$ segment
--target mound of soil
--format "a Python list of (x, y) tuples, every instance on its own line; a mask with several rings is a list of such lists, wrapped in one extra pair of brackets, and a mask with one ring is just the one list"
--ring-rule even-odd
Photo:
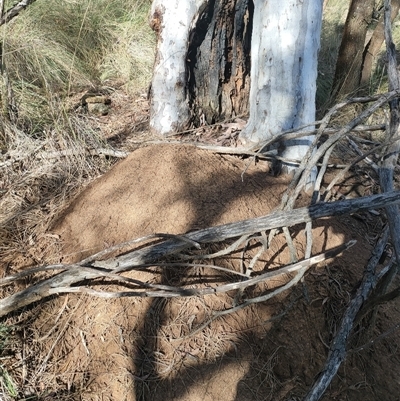
[(161, 145), (153, 145), (136, 150), (125, 160), (117, 164), (113, 169), (90, 185), (70, 206), (56, 224), (53, 231), (62, 236), (66, 254), (70, 255), (70, 260), (76, 260), (117, 243), (157, 232), (175, 234), (181, 234), (192, 230), (249, 218), (266, 214), (279, 204), (280, 198), (287, 185), (284, 180), (275, 180), (268, 176), (268, 167), (265, 163), (249, 166), (242, 180), (241, 175), (247, 164), (236, 157), (220, 156), (191, 146)]
[[(352, 239), (357, 239), (357, 244), (348, 252), (333, 261), (328, 261), (311, 272), (304, 283), (268, 302), (259, 303), (214, 320), (212, 313), (233, 305), (236, 293), (202, 298), (160, 299), (124, 298), (109, 300), (72, 295), (50, 301), (36, 320), (33, 331), (47, 358), (42, 367), (42, 382), (46, 371), (61, 388), (84, 400), (197, 400), (242, 401), (298, 399), (303, 396), (323, 366), (331, 339), (352, 290), (360, 278), (371, 248), (368, 237), (371, 230), (365, 219), (348, 216), (339, 219), (328, 219), (314, 223), (313, 254), (332, 248)], [(288, 182), (268, 175), (268, 166), (231, 156), (223, 156), (184, 145), (152, 145), (137, 150), (106, 174), (95, 181), (72, 202), (55, 223), (51, 232), (60, 236), (63, 246), (61, 259), (66, 262), (76, 261), (107, 247), (134, 238), (156, 233), (180, 234), (197, 229), (264, 215), (277, 207)], [(324, 399), (356, 400), (397, 399), (400, 385), (397, 375), (399, 352), (392, 342), (399, 337), (393, 334), (390, 338), (351, 353)], [(259, 261), (257, 269), (261, 270), (290, 262), (285, 239), (277, 236), (268, 254)], [(200, 280), (209, 274), (208, 269), (197, 268), (164, 273), (159, 282), (177, 284), (182, 283), (188, 274), (197, 275)], [(294, 227), (291, 231), (300, 258), (305, 246), (303, 227)], [(377, 320), (378, 331), (384, 331), (395, 316), (383, 314)], [(131, 273), (145, 281), (152, 279), (148, 272), (138, 271)], [(240, 267), (240, 262), (231, 262), (234, 269)]]

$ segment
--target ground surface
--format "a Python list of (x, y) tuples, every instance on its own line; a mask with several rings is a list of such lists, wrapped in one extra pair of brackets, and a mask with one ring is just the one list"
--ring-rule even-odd
[[(195, 330), (211, 319), (212, 312), (231, 306), (236, 293), (202, 298), (154, 299), (127, 298), (107, 300), (81, 295), (60, 296), (36, 307), (25, 332), (35, 353), (26, 363), (31, 374), (24, 379), (27, 393), (41, 391), (41, 399), (112, 400), (218, 400), (223, 401), (300, 400), (324, 365), (331, 339), (354, 289), (361, 277), (379, 226), (379, 218), (366, 214), (314, 222), (313, 254), (335, 247), (353, 238), (359, 242), (340, 257), (323, 263), (308, 274), (304, 283), (268, 302), (260, 303), (214, 320), (200, 330)], [(48, 234), (57, 239), (57, 247), (51, 247), (53, 260), (73, 262), (117, 243), (156, 232), (175, 234), (268, 214), (279, 205), (281, 197), (287, 186), (287, 180), (268, 175), (268, 167), (263, 161), (255, 164), (238, 157), (217, 154), (187, 145), (157, 145), (140, 147), (92, 183), (59, 214)], [(400, 321), (400, 303), (382, 307), (370, 334), (361, 327), (350, 343), (352, 350), (324, 399), (329, 400), (398, 400), (400, 388), (398, 373), (400, 354), (398, 347), (399, 333), (394, 332), (374, 343), (368, 343)], [(143, 271), (130, 272), (130, 277), (178, 285), (189, 276), (215, 283), (222, 278), (207, 268), (189, 268), (156, 275)], [(289, 262), (286, 242), (278, 235), (256, 266), (255, 271), (263, 271)], [(294, 227), (291, 231), (298, 253), (302, 258), (305, 245), (303, 227)], [(219, 261), (223, 266), (239, 269), (240, 251), (234, 259)], [(254, 296), (267, 288), (253, 288)], [(288, 278), (283, 278), (272, 286), (282, 285)], [(120, 135), (130, 136), (122, 128)]]

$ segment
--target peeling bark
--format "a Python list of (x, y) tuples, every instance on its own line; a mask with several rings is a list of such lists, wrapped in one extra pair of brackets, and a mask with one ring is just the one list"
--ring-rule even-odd
[[(192, 122), (196, 125), (209, 124), (234, 116), (248, 114), (248, 99), (250, 84), (250, 54), (252, 23), (252, 2), (248, 0), (206, 0), (168, 2), (161, 0), (154, 0), (152, 7), (151, 26), (158, 36), (156, 58), (150, 95), (151, 100), (150, 113), (150, 126), (156, 133), (166, 135), (172, 132), (186, 129)], [(176, 15), (180, 15), (180, 21), (176, 20)]]
[[(260, 142), (277, 135), (284, 131), (312, 123), (315, 119), (315, 101), (317, 64), (322, 18), (322, 1), (304, 0), (286, 0), (279, 2), (240, 0), (176, 0), (172, 1), (154, 0), (152, 7), (152, 25), (158, 36), (157, 52), (151, 91), (150, 126), (157, 133), (164, 135), (187, 128), (192, 121), (197, 125), (213, 123), (237, 115), (250, 113), (248, 124), (240, 136), (243, 142)], [(300, 139), (286, 141), (282, 157), (299, 162), (307, 152), (314, 137), (307, 136)], [(296, 169), (297, 164), (286, 163), (288, 170)]]

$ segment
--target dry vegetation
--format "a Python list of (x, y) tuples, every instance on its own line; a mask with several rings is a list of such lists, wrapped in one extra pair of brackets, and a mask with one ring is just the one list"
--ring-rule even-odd
[[(118, 0), (48, 1), (38, 0), (10, 22), (1, 27), (2, 58), (4, 69), (0, 77), (1, 98), (0, 155), (0, 274), (7, 274), (9, 263), (18, 260), (24, 265), (43, 263), (49, 260), (31, 256), (29, 250), (33, 245), (46, 240), (43, 235), (55, 215), (76, 192), (95, 177), (109, 169), (115, 160), (111, 145), (107, 142), (90, 115), (73, 112), (72, 107), (88, 91), (107, 90), (111, 95), (115, 90), (125, 94), (124, 102), (130, 102), (149, 85), (153, 60), (154, 37), (147, 23), (149, 0), (122, 1)], [(18, 391), (13, 383), (12, 373), (0, 367), (0, 399), (15, 398)], [(7, 322), (0, 325), (0, 355), (7, 355), (12, 342), (11, 327)], [(11, 7), (16, 2), (6, 0), (5, 9)]]
[[(50, 250), (52, 242), (45, 232), (57, 215), (80, 189), (110, 168), (116, 160), (114, 150), (125, 149), (126, 132), (119, 132), (119, 141), (107, 140), (106, 136), (95, 117), (75, 110), (74, 106), (87, 91), (100, 91), (132, 103), (146, 90), (150, 80), (153, 57), (153, 36), (146, 23), (150, 0), (38, 0), (19, 16), (1, 28), (4, 70), (0, 78), (1, 93), (0, 164), (0, 274), (6, 276), (11, 266), (17, 264), (21, 267), (52, 262)], [(38, 388), (21, 389), (11, 363), (2, 363), (18, 352), (42, 354), (44, 359), (36, 368), (32, 382), (39, 383), (45, 367), (51, 368), (51, 352), (38, 340), (36, 349), (16, 350), (13, 344), (17, 331), (13, 328), (20, 324), (27, 328), (36, 316), (26, 313), (11, 317), (0, 325), (0, 400), (22, 399), (24, 390), (33, 399), (40, 399)], [(331, 104), (330, 91), (341, 30), (346, 14), (347, 1), (331, 0), (326, 3), (318, 92), (318, 102), (321, 116)], [(79, 308), (79, 302), (68, 316), (60, 316), (67, 306), (61, 304), (53, 327), (47, 327), (49, 321), (42, 322), (49, 335), (54, 330), (59, 330), (56, 343), (62, 342), (62, 336)], [(268, 359), (258, 361), (267, 377), (263, 379), (272, 388), (278, 387), (278, 380), (268, 367), (276, 363), (276, 354), (272, 353)], [(210, 338), (206, 335), (213, 327), (199, 333), (204, 354), (212, 353), (212, 358), (217, 359), (219, 342), (210, 343)], [(174, 324), (167, 329), (172, 331), (191, 318), (185, 315), (185, 299), (175, 311)], [(379, 87), (383, 92), (387, 85), (382, 73), (382, 69), (378, 67), (372, 87)], [(57, 384), (57, 377), (53, 375), (53, 385), (47, 375), (42, 393), (52, 394), (52, 389), (45, 388)], [(349, 114), (343, 113), (336, 122), (341, 124), (355, 116), (352, 108)], [(331, 306), (338, 299), (343, 303), (348, 294), (340, 287), (340, 297), (326, 303)], [(384, 123), (384, 112), (369, 119), (375, 123)], [(35, 245), (36, 251), (42, 242), (46, 252), (31, 254), (30, 249)], [(58, 394), (59, 399), (77, 399), (67, 392)], [(219, 331), (218, 335), (230, 342), (229, 334)], [(166, 360), (163, 369), (168, 370), (172, 362)], [(169, 346), (165, 336), (157, 340)], [(201, 300), (197, 308), (206, 308)], [(144, 118), (137, 126), (142, 130)], [(82, 373), (82, 387), (86, 383)], [(6, 7), (14, 4), (8, 0)], [(376, 136), (363, 139), (375, 140)], [(329, 292), (334, 286), (324, 289)]]
[(91, 116), (71, 112), (73, 101), (77, 102), (86, 91), (107, 88), (111, 93), (118, 88), (133, 96), (148, 85), (151, 73), (153, 36), (146, 24), (148, 8), (148, 2), (94, 1), (54, 1), (47, 2), (38, 1), (17, 18), (2, 28), (5, 73), (2, 77), (2, 124), (0, 136), (0, 146), (2, 153), (0, 164), (2, 171), (0, 182), (1, 199), (0, 210), (0, 249), (2, 260), (6, 263), (16, 250), (23, 253), (35, 240), (36, 233), (42, 233), (56, 212), (73, 193), (87, 181), (108, 169), (112, 162), (108, 157), (101, 157), (92, 150), (110, 148), (103, 135), (93, 123)]

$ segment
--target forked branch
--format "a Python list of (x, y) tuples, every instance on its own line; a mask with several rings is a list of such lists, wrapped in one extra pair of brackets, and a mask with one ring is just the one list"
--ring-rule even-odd
[[(310, 207), (300, 208), (288, 211), (278, 211), (265, 216), (196, 231), (189, 233), (184, 236), (173, 236), (158, 243), (149, 245), (115, 258), (101, 261), (89, 258), (77, 264), (64, 266), (65, 271), (31, 286), (19, 292), (0, 300), (0, 318), (20, 308), (41, 300), (53, 294), (57, 293), (59, 288), (68, 288), (84, 280), (89, 280), (103, 277), (107, 274), (117, 274), (130, 270), (138, 268), (143, 265), (152, 264), (156, 265), (166, 257), (207, 243), (221, 242), (230, 239), (283, 227), (289, 227), (324, 217), (343, 215), (372, 208), (377, 209), (392, 204), (400, 203), (400, 191), (393, 192), (356, 199), (339, 201), (331, 203), (320, 203)], [(57, 265), (57, 269), (61, 269), (63, 265)]]

